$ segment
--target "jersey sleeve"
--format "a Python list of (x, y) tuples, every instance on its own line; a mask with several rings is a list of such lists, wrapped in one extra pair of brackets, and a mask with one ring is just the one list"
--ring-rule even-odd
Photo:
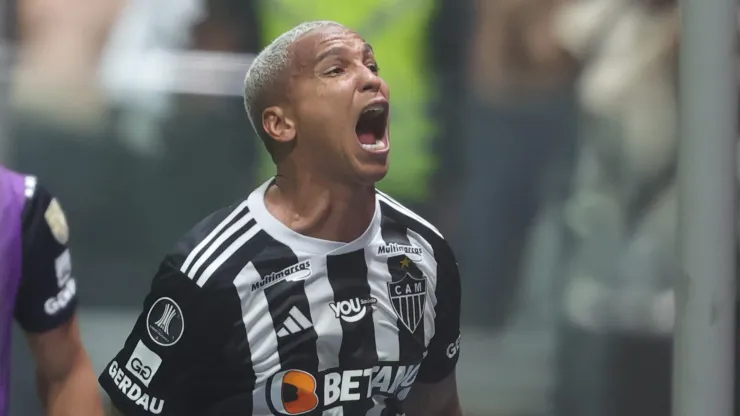
[(76, 306), (76, 282), (72, 275), (70, 252), (67, 246), (69, 232), (65, 216), (59, 203), (45, 188), (37, 184), (35, 188), (28, 190), (26, 203), (23, 210), (22, 227), (22, 273), (16, 301), (15, 318), (25, 331), (38, 333), (51, 330), (67, 322), (74, 314)]
[(217, 295), (200, 287), (180, 271), (176, 263), (169, 256), (163, 262), (152, 282), (150, 293), (146, 296), (142, 310), (133, 329), (121, 349), (110, 362), (99, 377), (100, 384), (107, 393), (115, 407), (126, 416), (151, 415), (171, 415), (184, 416), (194, 414), (196, 403), (207, 389), (207, 374), (213, 358), (223, 353), (219, 332), (224, 320), (220, 319)]
[(446, 243), (440, 248), (441, 252), (438, 256), (438, 281), (435, 291), (437, 302), (435, 309), (435, 332), (427, 348), (427, 354), (422, 363), (417, 380), (423, 383), (437, 383), (452, 373), (456, 366), (459, 356), (461, 337), (460, 329), (461, 285), (457, 263), (450, 247)]

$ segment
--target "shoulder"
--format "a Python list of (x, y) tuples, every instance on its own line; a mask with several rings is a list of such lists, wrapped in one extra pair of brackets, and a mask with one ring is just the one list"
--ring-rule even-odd
[(197, 286), (202, 287), (220, 282), (231, 284), (241, 268), (264, 249), (267, 240), (265, 234), (257, 224), (245, 201), (241, 201), (226, 207), (222, 208), (205, 217), (179, 239), (172, 252), (167, 255), (162, 266), (176, 271), (181, 275), (193, 281)]
[(34, 176), (28, 175), (24, 175), (25, 181), (25, 188), (24, 195), (25, 199), (23, 215), (24, 220), (35, 215), (44, 214), (50, 205), (56, 205), (52, 209), (56, 210), (59, 204), (58, 201), (52, 193)]
[(401, 225), (410, 231), (417, 234), (429, 243), (434, 249), (435, 253), (435, 257), (447, 257), (452, 255), (451, 249), (447, 241), (441, 232), (433, 225), (428, 221), (388, 195), (380, 191), (376, 191), (376, 196), (380, 204), (382, 216)]
[(439, 240), (444, 241), (445, 239), (441, 232), (433, 225), (428, 221), (388, 195), (376, 189), (376, 196), (380, 203), (383, 216), (390, 218), (397, 222), (401, 223), (416, 232), (424, 236), (429, 236), (428, 240)]
[(23, 175), (25, 179), (25, 185), (24, 196), (25, 200), (22, 215), (22, 226), (24, 234), (24, 241), (27, 242), (41, 238), (44, 240), (54, 241), (61, 246), (66, 246), (69, 238), (69, 229), (66, 217), (61, 205), (56, 197), (33, 176), (29, 175)]

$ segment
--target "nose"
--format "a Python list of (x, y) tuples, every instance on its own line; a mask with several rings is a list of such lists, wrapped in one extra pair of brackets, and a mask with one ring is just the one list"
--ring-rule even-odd
[(379, 92), (382, 84), (381, 78), (377, 74), (373, 72), (367, 67), (364, 72), (364, 75), (361, 81), (361, 85), (360, 92)]

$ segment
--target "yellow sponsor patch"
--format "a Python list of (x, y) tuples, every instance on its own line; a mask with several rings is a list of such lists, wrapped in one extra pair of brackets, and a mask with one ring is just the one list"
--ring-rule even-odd
[(58, 201), (54, 198), (49, 205), (44, 215), (47, 223), (55, 239), (61, 244), (66, 244), (69, 237), (69, 231), (65, 215)]

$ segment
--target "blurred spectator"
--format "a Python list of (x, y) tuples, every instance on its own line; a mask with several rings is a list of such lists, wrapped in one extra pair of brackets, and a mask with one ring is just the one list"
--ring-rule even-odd
[(430, 198), (435, 202), (426, 204), (425, 209), (419, 210), (425, 215), (449, 238), (454, 238), (454, 232), (460, 225), (458, 186), (465, 180), (463, 168), (462, 147), (463, 138), (461, 134), (464, 128), (466, 108), (463, 104), (467, 97), (467, 69), (475, 10), (475, 0), (438, 0), (427, 31), (427, 45), (430, 65), (438, 93), (434, 96), (429, 106), (433, 119), (438, 120), (438, 127), (435, 132), (433, 143), (435, 158), (438, 162), (437, 168), (433, 174), (434, 191)]
[(468, 70), (468, 89), (471, 93), (465, 102), (463, 137), (463, 182), (461, 188), (461, 231), (463, 246), (458, 247), (461, 269), (466, 278), (464, 289), (467, 300), (464, 312), (466, 319), (479, 324), (500, 324), (507, 318), (516, 298), (520, 282), (521, 260), (530, 225), (543, 201), (543, 180), (548, 176), (553, 178), (546, 188), (557, 189), (559, 180), (554, 167), (564, 168), (574, 134), (575, 113), (570, 91), (570, 82), (573, 76), (573, 62), (550, 36), (552, 10), (559, 2), (555, 0), (478, 0)]
[[(10, 103), (3, 128), (9, 143), (9, 151), (13, 166), (20, 170), (34, 172), (45, 179), (49, 187), (65, 197), (71, 222), (84, 234), (86, 221), (100, 210), (106, 188), (107, 161), (102, 157), (99, 146), (107, 136), (109, 107), (98, 77), (101, 57), (111, 28), (127, 0), (94, 1), (90, 0), (75, 0), (63, 3), (43, 0), (9, 1), (6, 16), (5, 45), (14, 48), (19, 52), (10, 87)], [(78, 228), (77, 221), (81, 219), (82, 226)], [(67, 182), (75, 186), (64, 186)]]
[(76, 129), (99, 126), (105, 109), (103, 97), (97, 83), (97, 72), (100, 53), (106, 41), (108, 31), (125, 0), (76, 0), (61, 2), (45, 0), (19, 0), (9, 2), (9, 9), (6, 18), (9, 24), (6, 36), (19, 42), (21, 47), (13, 87), (12, 99), (15, 107), (25, 112), (30, 112), (69, 125)]
[(565, 319), (559, 346), (559, 373), (556, 383), (556, 414), (565, 416), (620, 415), (670, 416), (670, 395), (671, 335), (674, 317), (673, 286), (678, 273), (676, 258), (677, 202), (675, 185), (677, 102), (676, 96), (677, 6), (668, 2), (624, 2), (616, 0), (597, 0), (568, 4), (560, 10), (555, 31), (562, 43), (584, 65), (578, 84), (578, 96), (582, 111), (579, 153), (572, 194), (565, 206), (565, 220), (572, 242), (563, 291)]
[[(0, 138), (0, 156), (6, 161), (11, 158), (14, 151), (14, 144), (28, 137), (26, 126), (51, 139), (76, 140), (99, 136), (104, 127), (106, 108), (103, 94), (97, 82), (98, 60), (110, 27), (125, 0), (96, 1), (92, 0), (76, 0), (61, 2), (42, 0), (10, 0), (4, 2), (0, 8), (2, 27), (2, 68), (3, 73), (2, 98), (2, 134)], [(30, 170), (43, 175), (44, 171)], [(11, 57), (15, 65), (10, 67)]]
[[(102, 273), (124, 251), (128, 258), (119, 268), (121, 274), (146, 276), (158, 260), (159, 253), (169, 250), (174, 240), (189, 224), (212, 211), (215, 207), (230, 203), (249, 189), (254, 179), (255, 157), (258, 142), (252, 133), (241, 99), (241, 82), (245, 68), (238, 68), (239, 76), (231, 91), (214, 89), (214, 95), (195, 95), (182, 90), (180, 86), (218, 84), (218, 66), (209, 62), (226, 62), (244, 54), (257, 53), (260, 42), (260, 27), (252, 0), (204, 0), (172, 1), (165, 14), (161, 12), (163, 4), (146, 0), (131, 0), (117, 24), (107, 51), (104, 69), (115, 117), (110, 121), (116, 141), (106, 146), (110, 188), (103, 197), (108, 201), (106, 210), (118, 212), (119, 221), (106, 226), (107, 231), (118, 237), (109, 247), (95, 247), (96, 256), (88, 259), (92, 274)], [(115, 301), (124, 306), (138, 300), (150, 283), (147, 278), (133, 282), (123, 278), (95, 292), (95, 299), (104, 299), (103, 293), (120, 293)], [(185, 71), (199, 66), (213, 69), (209, 71)], [(195, 51), (188, 60), (176, 58)]]
[[(16, 165), (50, 179), (54, 188), (68, 200), (67, 212), (78, 233), (75, 245), (81, 277), (115, 274), (104, 282), (86, 282), (81, 297), (92, 303), (127, 305), (138, 300), (149, 284), (148, 280), (129, 281), (128, 275), (145, 275), (157, 261), (156, 254), (167, 250), (188, 224), (205, 215), (216, 206), (230, 203), (252, 183), (255, 142), (240, 97), (244, 68), (238, 68), (239, 75), (232, 91), (219, 91), (220, 96), (178, 94), (177, 86), (185, 78), (179, 53), (197, 49), (218, 55), (199, 54), (186, 62), (192, 67), (208, 66), (211, 61), (234, 61), (227, 53), (253, 53), (259, 49), (259, 28), (252, 0), (196, 0), (161, 2), (127, 0), (112, 26), (111, 33), (95, 65), (106, 94), (99, 121), (103, 128), (94, 132), (65, 129), (45, 118), (16, 114), (13, 133)], [(192, 85), (209, 85), (209, 79), (188, 79)], [(101, 221), (101, 215), (113, 216), (116, 221)], [(201, 69), (196, 75), (219, 76)], [(116, 237), (101, 240), (100, 234)]]

